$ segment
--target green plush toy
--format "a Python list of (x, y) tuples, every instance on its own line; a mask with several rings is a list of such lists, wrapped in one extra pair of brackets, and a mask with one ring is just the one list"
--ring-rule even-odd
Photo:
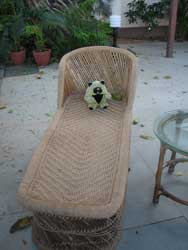
[(105, 85), (105, 82), (103, 81), (92, 81), (94, 82), (90, 82), (85, 94), (84, 99), (87, 103), (90, 110), (96, 110), (97, 107), (103, 108), (107, 108), (108, 106), (107, 100), (110, 99), (111, 99), (111, 95), (108, 91)]

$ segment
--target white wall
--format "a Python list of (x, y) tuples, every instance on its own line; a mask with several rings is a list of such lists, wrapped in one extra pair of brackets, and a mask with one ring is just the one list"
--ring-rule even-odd
[[(127, 4), (132, 1), (130, 0), (113, 0), (111, 5), (112, 9), (112, 14), (119, 15), (121, 15), (122, 21), (122, 27), (138, 27), (145, 26), (143, 22), (141, 21), (140, 21), (136, 24), (137, 23), (131, 24), (129, 24), (128, 20), (125, 16), (124, 14), (127, 10), (128, 12), (128, 8)], [(161, 20), (160, 23), (160, 25), (168, 25), (168, 20)], [(147, 3), (151, 3), (158, 2), (158, 0), (146, 0)]]
[(111, 5), (112, 11), (112, 15), (121, 15), (122, 14), (121, 11), (121, 6), (123, 2), (123, 0), (113, 0)]

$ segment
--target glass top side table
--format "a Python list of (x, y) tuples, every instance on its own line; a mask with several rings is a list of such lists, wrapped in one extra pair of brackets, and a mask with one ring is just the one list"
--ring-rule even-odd
[[(158, 167), (155, 178), (155, 187), (153, 199), (153, 203), (159, 203), (159, 196), (163, 195), (174, 200), (175, 201), (188, 206), (188, 201), (183, 200), (165, 190), (161, 183), (162, 171), (166, 168), (168, 168), (168, 172), (169, 174), (173, 173), (176, 165), (181, 162), (188, 162), (188, 110), (176, 110), (169, 112), (165, 113), (156, 119), (154, 123), (154, 132), (156, 136), (157, 136), (161, 143)], [(165, 155), (167, 150), (171, 150), (171, 156), (170, 161), (164, 162)], [(184, 157), (180, 158), (176, 158), (176, 152), (184, 156)]]

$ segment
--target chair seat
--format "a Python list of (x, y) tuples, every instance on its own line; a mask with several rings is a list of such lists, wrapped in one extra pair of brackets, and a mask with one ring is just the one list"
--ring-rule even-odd
[(67, 99), (63, 108), (57, 112), (41, 143), (33, 156), (28, 168), (25, 176), (20, 186), (18, 197), (25, 206), (33, 211), (42, 212), (64, 216), (96, 218), (104, 218), (112, 216), (119, 210), (123, 203), (126, 186), (128, 169), (129, 142), (131, 114), (125, 110), (125, 104), (119, 101), (110, 101), (108, 109), (91, 111), (83, 100), (83, 96), (75, 95), (71, 95)]

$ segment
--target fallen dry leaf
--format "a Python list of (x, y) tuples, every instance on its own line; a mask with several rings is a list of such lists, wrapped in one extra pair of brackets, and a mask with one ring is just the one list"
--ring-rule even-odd
[(153, 79), (158, 80), (159, 80), (159, 77), (158, 76), (154, 76)]
[(11, 109), (7, 111), (9, 112), (7, 113), (11, 113), (15, 112)]
[(29, 131), (30, 132), (35, 135), (36, 135), (35, 131), (31, 129), (27, 131)]
[(24, 245), (27, 245), (27, 241), (23, 239), (22, 242)]
[(51, 117), (52, 115), (53, 114), (47, 113), (45, 113), (46, 116)]
[(8, 107), (5, 105), (0, 105), (0, 111), (2, 109), (6, 109)]
[(118, 101), (122, 101), (123, 97), (121, 93), (112, 93), (112, 99)]
[(42, 70), (40, 70), (39, 73), (41, 75), (45, 74), (46, 73)]
[(154, 138), (154, 137), (147, 135), (142, 134), (141, 136), (140, 134), (140, 138), (147, 140), (153, 140)]
[(162, 78), (166, 79), (170, 79), (173, 78), (169, 75), (167, 75)]
[(183, 173), (181, 172), (176, 172), (175, 175), (178, 176), (183, 176)]
[(139, 123), (139, 119), (138, 118), (134, 118), (132, 123), (133, 125), (137, 125)]
[(39, 73), (37, 76), (36, 74), (36, 79), (41, 79), (41, 75)]
[(188, 172), (184, 172), (178, 171), (180, 172), (176, 172), (175, 175), (176, 176), (188, 176)]
[(33, 218), (32, 216), (28, 216), (24, 217), (20, 219), (17, 220), (11, 227), (9, 231), (11, 234), (16, 232), (17, 231), (24, 229), (31, 226), (31, 225)]

